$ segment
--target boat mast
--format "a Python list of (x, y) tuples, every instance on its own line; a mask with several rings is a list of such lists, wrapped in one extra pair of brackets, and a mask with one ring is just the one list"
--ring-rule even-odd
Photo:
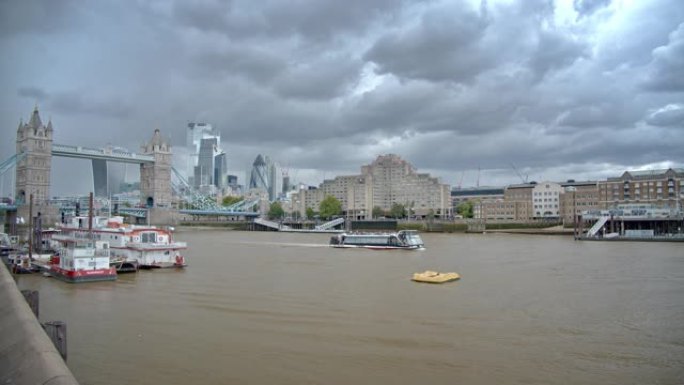
[(88, 225), (88, 229), (89, 237), (92, 241), (93, 236), (92, 236), (93, 216), (93, 192), (90, 192), (89, 197), (89, 204)]
[(33, 224), (32, 220), (33, 216), (33, 194), (31, 193), (29, 197), (29, 216), (28, 233), (29, 231), (28, 240), (28, 250), (29, 262), (32, 258), (32, 254), (33, 234)]

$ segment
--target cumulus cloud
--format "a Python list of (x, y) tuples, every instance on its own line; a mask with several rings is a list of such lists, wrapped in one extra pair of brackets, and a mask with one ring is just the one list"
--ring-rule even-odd
[(684, 22), (678, 28), (669, 35), (669, 41), (667, 45), (661, 46), (654, 49), (652, 53), (653, 59), (650, 65), (650, 70), (644, 85), (649, 90), (655, 91), (676, 92), (680, 92), (684, 91)]
[(668, 105), (650, 112), (646, 117), (645, 120), (648, 124), (655, 126), (662, 126), (666, 127), (668, 126), (684, 128), (684, 104), (668, 104)]
[(391, 73), (399, 77), (440, 81), (467, 82), (484, 69), (492, 65), (492, 58), (479, 48), (478, 42), (483, 38), (487, 25), (484, 15), (478, 13), (473, 9), (469, 9), (466, 4), (457, 2), (453, 5), (427, 10), (415, 24), (399, 30), (390, 32), (381, 37), (365, 55), (365, 59), (377, 63), (379, 73)]

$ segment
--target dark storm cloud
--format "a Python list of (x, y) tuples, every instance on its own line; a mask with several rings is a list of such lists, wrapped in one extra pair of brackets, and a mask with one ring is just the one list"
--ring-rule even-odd
[(231, 1), (199, 0), (197, 1), (177, 1), (173, 3), (173, 16), (180, 24), (206, 31), (221, 31), (226, 29), (229, 25), (229, 18), (231, 14)]
[(26, 33), (53, 33), (60, 30), (73, 28), (75, 27), (71, 22), (80, 11), (76, 1), (70, 0), (59, 1), (45, 0), (15, 1), (10, 0), (0, 1), (0, 37)]
[(49, 96), (44, 90), (38, 87), (20, 87), (17, 91), (17, 95), (24, 98), (32, 99), (36, 101), (42, 101), (46, 100)]
[(350, 33), (355, 34), (361, 33), (379, 17), (387, 17), (400, 8), (401, 2), (390, 0), (354, 0), (342, 2), (334, 0), (299, 0), (295, 2), (267, 1), (256, 3), (249, 1), (240, 1), (200, 0), (198, 1), (175, 1), (173, 7), (173, 17), (183, 25), (204, 31), (221, 33), (236, 38), (281, 38), (291, 36), (298, 36), (304, 41), (310, 40), (318, 42), (336, 38), (340, 34)]
[[(463, 169), (476, 170), (479, 166), (502, 178), (508, 173), (517, 182), (510, 163), (531, 176), (576, 177), (558, 173), (585, 171), (584, 175), (620, 174), (624, 169), (662, 163), (682, 165), (683, 127), (684, 9), (680, 0), (613, 2), (604, 0), (564, 2), (549, 0), (445, 0), (423, 1), (359, 0), (233, 1), (60, 2), (0, 1), (0, 68), (4, 87), (0, 91), (1, 126), (12, 127), (38, 103), (42, 114), (52, 115), (60, 143), (97, 145), (103, 143), (135, 145), (149, 139), (154, 128), (161, 128), (181, 154), (188, 121), (205, 121), (221, 131), (230, 170), (247, 169), (259, 152), (303, 172), (312, 184), (340, 173), (358, 172), (360, 166), (372, 162), (378, 154), (397, 153), (423, 171), (428, 169), (452, 184)], [(15, 148), (12, 142), (0, 142), (1, 160)]]
[(108, 118), (126, 118), (131, 116), (134, 111), (133, 107), (124, 101), (118, 98), (100, 99), (92, 95), (88, 95), (83, 92), (62, 92), (53, 94), (50, 99), (49, 108), (57, 112), (67, 115), (77, 114), (86, 115), (90, 115)]
[(650, 65), (650, 71), (644, 85), (648, 90), (670, 92), (680, 92), (684, 91), (684, 22), (678, 26), (678, 28), (669, 35), (669, 40), (668, 44), (657, 48), (652, 52), (653, 59)]
[(492, 65), (492, 58), (479, 49), (478, 43), (484, 36), (487, 24), (483, 15), (472, 9), (468, 9), (466, 4), (458, 4), (454, 6), (428, 10), (416, 24), (407, 29), (389, 33), (381, 37), (365, 55), (365, 59), (376, 63), (380, 74), (391, 73), (401, 77), (434, 81), (468, 82), (479, 73)]
[(482, 2), (479, 9), (457, 2), (428, 9), (417, 24), (382, 36), (365, 55), (365, 59), (377, 63), (379, 74), (391, 74), (403, 78), (462, 83), (472, 83), (476, 77), (491, 75), (491, 71), (527, 68), (537, 80), (550, 71), (562, 69), (588, 54), (587, 44), (579, 38), (554, 27), (552, 21), (554, 8), (552, 2), (544, 0), (515, 3), (511, 5), (499, 5), (489, 12), (487, 2)]
[(237, 46), (230, 46), (226, 48), (211, 52), (202, 52), (196, 55), (194, 59), (197, 70), (196, 75), (210, 79), (216, 79), (217, 76), (242, 76), (253, 81), (261, 84), (270, 82), (279, 73), (285, 70), (287, 64), (282, 57), (267, 50), (256, 48)]
[(577, 41), (571, 37), (566, 36), (557, 32), (546, 31), (542, 30), (539, 33), (537, 44), (531, 57), (529, 64), (534, 74), (541, 77), (549, 71), (563, 68), (568, 66), (581, 57), (586, 56), (587, 47), (585, 43)]
[(318, 60), (313, 60), (297, 65), (293, 65), (285, 72), (280, 74), (275, 80), (274, 86), (278, 94), (286, 98), (319, 99), (329, 99), (343, 95), (356, 80), (361, 69), (362, 62), (332, 54), (331, 57), (324, 57)]

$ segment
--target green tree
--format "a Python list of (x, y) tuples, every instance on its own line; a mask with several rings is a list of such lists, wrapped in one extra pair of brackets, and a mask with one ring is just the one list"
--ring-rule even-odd
[(386, 215), (385, 211), (380, 207), (379, 206), (375, 206), (372, 210), (372, 216), (373, 218), (377, 218), (382, 217)]
[(268, 214), (269, 219), (279, 219), (283, 217), (284, 215), (284, 210), (279, 202), (275, 202), (271, 203), (270, 206)]
[(456, 212), (464, 218), (473, 218), (473, 202), (471, 201), (465, 201), (461, 203), (456, 207)]
[(231, 196), (224, 196), (222, 200), (222, 206), (229, 206), (233, 204), (237, 203), (243, 200), (244, 198), (245, 197)]
[(307, 207), (305, 211), (305, 212), (307, 219), (313, 219), (314, 215), (315, 217), (315, 212), (313, 208), (309, 207)]
[(338, 199), (331, 195), (327, 195), (321, 202), (319, 207), (320, 215), (323, 219), (328, 220), (337, 215), (340, 215), (342, 212), (342, 204)]
[(397, 219), (406, 217), (406, 209), (404, 205), (399, 203), (393, 203), (390, 209), (390, 216)]

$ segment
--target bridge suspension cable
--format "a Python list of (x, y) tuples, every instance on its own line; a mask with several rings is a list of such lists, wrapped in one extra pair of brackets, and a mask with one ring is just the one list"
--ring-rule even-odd
[[(14, 154), (7, 159), (0, 163), (0, 196), (7, 197), (14, 197), (15, 181), (14, 175), (15, 177), (16, 164), (22, 160), (25, 156), (24, 151), (18, 154)], [(9, 192), (5, 192), (5, 179), (9, 174), (11, 181), (9, 184)]]

